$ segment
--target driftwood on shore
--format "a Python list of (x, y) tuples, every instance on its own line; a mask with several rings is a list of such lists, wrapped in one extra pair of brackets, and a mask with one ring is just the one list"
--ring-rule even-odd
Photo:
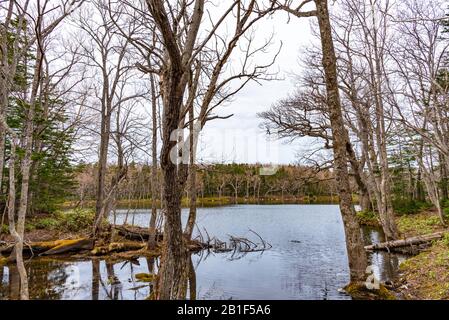
[[(86, 238), (78, 238), (80, 239), (59, 240), (53, 241), (35, 242), (25, 243), (23, 249), (24, 254), (31, 255), (52, 255), (65, 253), (70, 252), (76, 252), (84, 250), (92, 250), (94, 246), (94, 240)], [(14, 250), (14, 245), (9, 245), (0, 249), (0, 254), (9, 254)]]
[[(34, 242), (24, 242), (23, 254), (27, 256), (45, 256), (67, 254), (72, 254), (86, 256), (102, 256), (111, 255), (116, 258), (131, 259), (136, 259), (140, 256), (156, 256), (160, 255), (163, 236), (160, 232), (156, 235), (157, 245), (153, 250), (148, 250), (147, 243), (149, 236), (148, 228), (126, 225), (113, 226), (114, 228), (122, 238), (114, 242), (109, 242), (110, 237), (101, 237), (97, 239), (89, 238), (65, 239), (52, 241)], [(231, 258), (236, 259), (250, 252), (262, 252), (271, 248), (271, 245), (263, 239), (260, 235), (253, 231), (249, 230), (259, 241), (241, 237), (229, 236), (229, 242), (221, 241), (214, 237), (210, 237), (206, 230), (204, 230), (207, 237), (203, 237), (200, 231), (196, 239), (191, 239), (185, 238), (187, 249), (191, 252), (196, 252), (203, 251), (219, 253), (231, 252)], [(2, 243), (0, 246), (0, 256), (9, 256), (8, 261), (10, 262), (14, 261), (14, 243)]]
[(208, 252), (221, 253), (231, 252), (230, 260), (235, 260), (239, 259), (248, 253), (255, 252), (263, 252), (268, 249), (272, 248), (271, 244), (265, 241), (259, 234), (252, 230), (249, 230), (249, 232), (256, 236), (260, 242), (257, 243), (247, 238), (241, 237), (229, 236), (229, 243), (225, 241), (222, 241), (214, 237), (210, 237), (206, 229), (204, 229), (205, 235), (203, 235), (200, 231), (196, 239), (197, 242), (201, 245), (202, 249), (207, 249)]
[(104, 255), (115, 252), (134, 251), (143, 249), (146, 247), (146, 243), (140, 242), (114, 242), (107, 245), (99, 246), (96, 247), (90, 252), (94, 255)]
[(54, 247), (40, 254), (41, 255), (52, 255), (75, 251), (90, 250), (94, 249), (95, 240), (93, 239), (81, 238), (82, 239), (67, 240), (63, 240), (61, 243)]
[(432, 241), (441, 239), (446, 232), (436, 232), (436, 233), (424, 235), (416, 236), (398, 240), (389, 241), (371, 245), (365, 246), (365, 249), (369, 251), (399, 251), (404, 252), (405, 247), (418, 247), (427, 245), (431, 243)]
[[(149, 229), (136, 226), (126, 225), (117, 225), (113, 228), (118, 231), (119, 235), (120, 235), (130, 240), (141, 241), (147, 241), (149, 238)], [(160, 232), (156, 236), (156, 242), (158, 242), (162, 241), (163, 236)]]

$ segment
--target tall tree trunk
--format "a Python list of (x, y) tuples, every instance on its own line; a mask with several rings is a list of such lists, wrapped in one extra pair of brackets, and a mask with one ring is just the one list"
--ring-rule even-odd
[(347, 149), (348, 159), (351, 165), (354, 174), (355, 180), (358, 186), (359, 190), (359, 198), (360, 196), (359, 202), (362, 211), (371, 211), (371, 199), (367, 185), (363, 176), (363, 171), (358, 160), (357, 160), (352, 144), (348, 142)]
[(422, 172), (421, 168), (418, 168), (417, 176), (415, 184), (416, 184), (415, 191), (416, 189), (416, 199), (419, 201), (424, 202), (425, 200), (425, 195), (422, 178)]
[(23, 226), (18, 225), (16, 230), (15, 217), (15, 210), (16, 194), (15, 185), (16, 181), (15, 174), (16, 150), (16, 145), (19, 141), (15, 138), (11, 138), (11, 153), (9, 161), (9, 184), (8, 207), (8, 212), (9, 230), (15, 242), (15, 246), (11, 256), (16, 262), (18, 273), (20, 277), (20, 299), (25, 300), (29, 300), (28, 285), (28, 279), (23, 259), (24, 218), (22, 216), (21, 222)]
[(197, 197), (196, 180), (196, 176), (195, 153), (196, 153), (195, 146), (194, 123), (194, 112), (193, 107), (189, 110), (189, 144), (190, 146), (189, 151), (190, 155), (189, 156), (190, 161), (189, 168), (189, 214), (188, 219), (185, 230), (185, 234), (187, 239), (191, 239), (196, 219), (197, 207)]
[[(28, 281), (26, 271), (23, 261), (23, 245), (25, 229), (25, 222), (28, 206), (28, 202), (30, 175), (30, 171), (32, 164), (32, 157), (34, 122), (35, 109), (37, 100), (38, 93), (41, 83), (41, 74), (43, 59), (43, 54), (41, 50), (38, 50), (36, 57), (36, 63), (35, 65), (28, 111), (26, 116), (24, 140), (25, 153), (21, 165), (21, 186), (19, 206), (17, 216), (17, 228), (13, 228), (14, 222), (14, 218), (10, 219), (10, 231), (16, 241), (15, 248), (16, 261), (21, 279), (21, 289), (20, 294), (22, 300), (29, 300)], [(14, 172), (13, 174), (12, 183), (15, 182)], [(13, 157), (12, 167), (16, 161)], [(10, 182), (10, 191), (11, 193), (11, 188), (14, 189)], [(9, 205), (12, 205), (14, 211), (14, 206), (10, 201)], [(16, 150), (10, 151), (15, 154)], [(38, 45), (41, 46), (42, 42)]]
[(380, 202), (378, 205), (380, 218), (387, 240), (393, 240), (398, 238), (398, 232), (394, 217), (394, 214), (392, 202), (392, 197), (387, 149), (387, 134), (385, 126), (385, 112), (384, 103), (382, 95), (382, 82), (383, 74), (382, 67), (384, 64), (383, 56), (380, 54), (379, 49), (378, 32), (376, 26), (376, 13), (373, 5), (371, 7), (372, 11), (371, 13), (373, 29), (372, 33), (374, 52), (374, 59), (375, 67), (372, 67), (372, 61), (371, 63), (373, 86), (376, 120), (376, 141), (379, 155), (380, 173)]
[(352, 202), (347, 162), (347, 154), (346, 150), (349, 143), (349, 138), (344, 124), (338, 86), (335, 49), (333, 43), (331, 26), (329, 16), (327, 0), (315, 0), (317, 11), (317, 15), (320, 31), (326, 84), (328, 105), (332, 130), (334, 158), (334, 167), (340, 200), (340, 208), (344, 225), (350, 273), (350, 282), (364, 280), (367, 263), (363, 240)]
[(443, 201), (447, 200), (449, 197), (449, 190), (447, 166), (446, 165), (447, 161), (445, 161), (445, 156), (440, 152), (439, 151), (439, 156), (440, 176), (440, 180), (441, 200)]
[[(181, 194), (178, 183), (176, 166), (162, 158), (161, 164), (164, 169), (164, 192), (163, 196), (165, 205), (164, 241), (163, 252), (161, 258), (161, 267), (159, 273), (157, 292), (157, 298), (160, 300), (179, 299), (183, 296), (182, 287), (183, 280), (186, 276), (188, 271), (185, 258), (187, 251), (183, 235), (181, 219)], [(163, 146), (162, 154), (164, 155), (165, 151)]]
[[(6, 130), (3, 129), (1, 123), (0, 125), (0, 197), (1, 197), (3, 189), (2, 190), (3, 182), (3, 175), (5, 156), (5, 145), (6, 133), (5, 135)], [(1, 109), (0, 111), (1, 113)], [(1, 206), (1, 202), (0, 204)]]
[(152, 159), (151, 178), (151, 194), (152, 204), (150, 221), (149, 228), (149, 233), (148, 248), (151, 250), (155, 248), (156, 240), (156, 232), (157, 210), (157, 203), (156, 205), (158, 189), (157, 188), (157, 101), (156, 90), (154, 81), (154, 77), (152, 74), (150, 77), (151, 92), (152, 106)]
[[(102, 106), (101, 129), (100, 134), (100, 144), (98, 166), (98, 171), (96, 191), (96, 210), (95, 221), (101, 220), (101, 216), (104, 212), (105, 188), (105, 181), (107, 169), (107, 162), (109, 142), (110, 134), (109, 136), (110, 128), (110, 114), (107, 106), (104, 103)], [(98, 231), (99, 225), (95, 224), (94, 227), (93, 234), (96, 235)]]
[[(17, 59), (18, 57), (13, 54), (10, 62), (10, 53), (8, 40), (9, 26), (11, 21), (14, 8), (13, 2), (10, 2), (8, 10), (0, 29), (0, 48), (3, 53), (1, 56), (0, 67), (0, 117), (2, 121), (0, 121), (0, 197), (2, 194), (3, 172), (5, 161), (5, 148), (6, 132), (7, 128), (3, 124), (4, 120), (6, 126), (6, 110), (8, 106), (11, 83), (16, 71)], [(22, 22), (23, 18), (19, 20), (19, 26)]]
[(178, 129), (180, 118), (180, 112), (183, 100), (183, 94), (184, 88), (180, 85), (183, 72), (179, 69), (172, 66), (167, 71), (168, 74), (165, 81), (161, 84), (163, 87), (163, 121), (161, 157), (161, 167), (163, 175), (163, 198), (165, 215), (164, 228), (164, 238), (163, 249), (161, 257), (161, 267), (159, 271), (156, 298), (160, 300), (179, 299), (183, 298), (184, 293), (183, 288), (184, 279), (188, 276), (188, 269), (186, 263), (187, 248), (184, 240), (181, 219), (181, 198), (185, 181), (183, 176), (187, 165), (183, 164), (175, 164), (171, 158), (171, 154), (172, 150), (177, 150), (177, 140), (172, 140), (170, 135)]

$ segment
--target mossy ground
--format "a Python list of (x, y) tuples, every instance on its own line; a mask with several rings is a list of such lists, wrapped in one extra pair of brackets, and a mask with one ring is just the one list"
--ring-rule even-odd
[(152, 282), (156, 279), (156, 275), (152, 274), (144, 273), (137, 273), (139, 274), (135, 274), (135, 278), (140, 282)]
[(402, 237), (410, 237), (418, 235), (423, 235), (443, 231), (448, 231), (445, 235), (442, 240), (436, 241), (429, 248), (415, 256), (404, 261), (400, 266), (401, 277), (398, 283), (398, 290), (405, 299), (449, 299), (449, 230), (448, 228), (441, 225), (439, 218), (436, 212), (432, 210), (427, 210), (416, 214), (397, 216), (397, 224)]
[(380, 227), (382, 227), (381, 226), (378, 215), (375, 213), (371, 211), (360, 211), (356, 214), (359, 224), (363, 226)]
[(358, 300), (396, 300), (396, 296), (382, 284), (379, 285), (379, 289), (368, 289), (364, 282), (355, 282), (346, 286), (344, 289), (353, 299)]
[(449, 299), (449, 250), (448, 241), (449, 237), (446, 236), (443, 240), (439, 241), (428, 250), (403, 262), (400, 266), (402, 277), (401, 281), (402, 285), (400, 289), (406, 299)]
[[(439, 218), (435, 210), (427, 208), (417, 213), (413, 212), (405, 213), (403, 212), (396, 216), (396, 221), (401, 238), (411, 237), (419, 235), (424, 235), (447, 230), (448, 234), (440, 241), (437, 241), (425, 251), (404, 261), (400, 266), (401, 278), (397, 285), (399, 293), (406, 299), (449, 299), (449, 228), (442, 226)], [(357, 217), (361, 225), (374, 226), (380, 227), (380, 222), (376, 213), (362, 211), (357, 213)], [(357, 299), (357, 297), (367, 299), (366, 295), (371, 296), (367, 289), (359, 286), (350, 286), (345, 289), (352, 296)], [(381, 299), (382, 293), (370, 297), (372, 298)]]
[[(444, 228), (441, 224), (439, 218), (435, 212), (431, 210), (427, 210), (419, 213), (405, 214), (396, 216), (396, 221), (400, 234), (405, 237), (428, 234), (444, 230)], [(381, 226), (378, 214), (371, 211), (359, 211), (357, 214), (357, 218), (360, 224), (360, 225), (376, 227), (381, 227)]]
[(425, 211), (420, 213), (408, 215), (404, 215), (397, 217), (396, 221), (399, 230), (401, 234), (405, 237), (428, 234), (436, 232), (445, 230), (445, 228), (441, 225), (440, 220), (436, 213), (432, 211)]
[[(91, 231), (95, 214), (92, 209), (69, 209), (71, 210), (58, 211), (51, 214), (42, 214), (28, 217), (25, 226), (25, 240), (34, 242), (39, 241), (48, 241), (63, 238), (77, 238), (85, 236)], [(0, 231), (0, 240), (11, 240), (7, 226), (3, 225)], [(104, 226), (106, 226), (108, 222), (104, 221)]]

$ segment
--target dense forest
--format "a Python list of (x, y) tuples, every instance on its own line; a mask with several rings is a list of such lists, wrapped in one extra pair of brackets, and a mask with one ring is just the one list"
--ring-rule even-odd
[[(276, 1), (236, 0), (217, 3), (201, 0), (188, 1), (40, 0), (1, 0), (0, 7), (0, 203), (2, 242), (11, 249), (4, 261), (16, 264), (20, 279), (20, 299), (29, 299), (27, 275), (23, 257), (27, 222), (37, 216), (46, 216), (72, 208), (90, 208), (93, 214), (82, 240), (102, 247), (110, 229), (105, 225), (116, 207), (131, 207), (140, 201), (152, 209), (145, 250), (158, 253), (160, 260), (153, 299), (185, 299), (191, 268), (187, 253), (192, 244), (198, 206), (206, 206), (226, 199), (227, 203), (339, 203), (344, 228), (351, 284), (366, 280), (367, 258), (355, 207), (376, 217), (387, 240), (402, 239), (396, 217), (429, 208), (436, 213), (440, 227), (446, 227), (449, 210), (449, 21), (444, 0), (408, 0), (397, 2), (385, 0), (328, 0)], [(232, 115), (221, 112), (223, 106), (238, 102), (239, 94), (251, 83), (266, 85), (276, 80), (276, 61), (282, 48), (272, 35), (258, 34), (256, 27), (276, 15), (283, 15), (285, 23), (297, 19), (310, 22), (311, 44), (299, 50), (299, 73), (295, 77), (295, 91), (256, 115), (267, 138), (305, 145), (294, 164), (280, 165), (272, 172), (264, 172), (265, 164), (240, 164), (230, 161), (207, 163), (197, 159), (198, 137), (206, 126), (212, 126), (218, 121), (225, 123)], [(181, 209), (185, 205), (189, 211), (186, 226), (181, 223)], [(161, 214), (164, 224), (162, 229), (156, 224)]]
[[(312, 168), (289, 165), (290, 166), (280, 166), (276, 173), (272, 175), (258, 175), (262, 165), (227, 164), (217, 164), (197, 166), (196, 192), (199, 198), (214, 198), (219, 201), (223, 197), (231, 198), (235, 202), (246, 200), (261, 200), (275, 198), (281, 201), (289, 199), (300, 201), (303, 197), (336, 196), (335, 182), (331, 172), (327, 170), (316, 172)], [(128, 170), (128, 175), (117, 191), (116, 200), (122, 200), (152, 199), (151, 186), (159, 181), (151, 181), (151, 168), (147, 165), (129, 165)], [(75, 176), (77, 189), (72, 194), (74, 201), (85, 202), (95, 199), (95, 174), (96, 166), (83, 166), (82, 171)], [(157, 188), (156, 199), (159, 200), (162, 186), (158, 183)], [(105, 179), (110, 182), (113, 175), (109, 174)], [(184, 192), (184, 197), (190, 196), (187, 188)], [(157, 175), (159, 180), (162, 175), (159, 169)], [(114, 168), (109, 168), (112, 172)]]
[[(271, 175), (259, 175), (260, 170), (265, 166), (259, 164), (232, 164), (197, 165), (196, 192), (198, 196), (199, 205), (227, 200), (231, 203), (289, 202), (328, 203), (338, 202), (337, 186), (333, 172), (329, 167), (320, 166), (290, 165), (280, 165), (275, 173)], [(425, 205), (428, 200), (424, 191), (424, 182), (420, 179), (411, 159), (402, 159), (396, 157), (391, 159), (390, 173), (392, 177), (392, 205), (398, 211), (417, 210), (421, 206)], [(44, 211), (50, 211), (54, 208), (65, 205), (87, 207), (95, 200), (97, 166), (93, 164), (84, 164), (71, 168), (70, 182), (64, 186), (65, 191), (62, 197), (58, 197), (57, 191), (46, 204)], [(151, 180), (151, 167), (147, 165), (129, 164), (126, 178), (117, 190), (116, 200), (122, 208), (129, 203), (134, 204), (139, 201), (146, 203), (152, 199), (152, 185), (156, 184), (156, 200), (160, 205), (161, 189), (161, 172), (158, 168), (156, 181)], [(351, 176), (351, 187), (355, 202), (359, 202), (358, 186), (355, 178)], [(111, 183), (116, 167), (110, 166), (105, 180)], [(183, 197), (188, 198), (190, 189), (185, 188)], [(372, 205), (370, 204), (363, 210), (372, 211)]]

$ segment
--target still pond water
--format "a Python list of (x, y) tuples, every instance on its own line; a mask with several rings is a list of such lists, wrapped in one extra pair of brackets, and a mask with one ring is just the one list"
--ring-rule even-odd
[[(229, 235), (246, 237), (255, 240), (259, 240), (249, 230), (254, 230), (273, 246), (265, 252), (255, 252), (240, 256), (227, 253), (192, 254), (192, 261), (196, 271), (196, 299), (351, 299), (346, 295), (337, 291), (348, 282), (349, 277), (343, 227), (338, 206), (334, 205), (237, 205), (230, 206), (198, 209), (197, 225), (204, 235), (205, 228), (210, 237), (214, 236), (222, 240), (228, 239)], [(35, 299), (146, 299), (151, 289), (151, 285), (136, 281), (135, 275), (139, 273), (147, 273), (153, 264), (144, 258), (134, 262), (109, 263), (103, 260), (66, 261), (44, 258), (34, 258), (26, 263), (30, 280), (30, 296)], [(390, 280), (396, 275), (399, 264), (405, 257), (386, 253), (375, 253), (369, 256), (376, 277), (382, 281)], [(18, 273), (13, 268), (4, 267), (0, 269), (0, 299), (13, 299), (18, 297)], [(149, 210), (139, 209), (128, 214), (128, 223), (134, 220), (135, 225), (148, 226)], [(362, 229), (367, 243), (383, 242), (383, 235), (376, 229)], [(116, 223), (121, 224), (125, 218), (125, 212), (119, 210)], [(183, 211), (184, 222), (188, 212)]]

